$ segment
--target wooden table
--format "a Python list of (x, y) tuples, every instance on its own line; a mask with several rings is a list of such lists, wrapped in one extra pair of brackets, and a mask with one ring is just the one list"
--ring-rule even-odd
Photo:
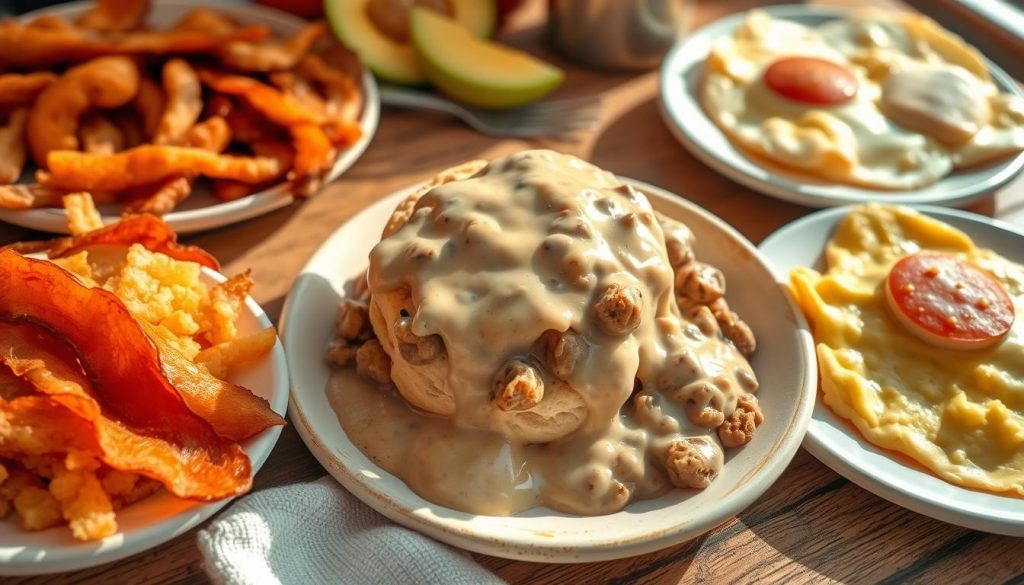
[[(483, 136), (448, 118), (408, 111), (386, 110), (376, 137), (362, 159), (343, 177), (312, 199), (250, 221), (188, 239), (214, 253), (231, 273), (251, 268), (257, 281), (254, 296), (276, 322), (293, 278), (321, 242), (336, 228), (366, 206), (393, 191), (431, 176), (437, 171), (469, 159), (494, 157), (530, 147), (551, 148), (578, 155), (614, 172), (645, 181), (684, 195), (729, 222), (755, 243), (785, 223), (813, 211), (756, 193), (709, 170), (677, 143), (659, 118), (656, 74), (613, 74), (582, 69), (553, 56), (542, 43), (542, 3), (536, 2), (515, 17), (504, 39), (560, 64), (569, 75), (556, 97), (603, 93), (606, 98), (602, 126), (572, 142), (544, 140), (502, 140)], [(513, 583), (539, 583), (840, 582), (942, 582), (1024, 583), (1024, 540), (981, 533), (946, 524), (900, 508), (850, 483), (801, 450), (775, 485), (746, 510), (722, 526), (690, 542), (647, 555), (617, 561), (577, 565), (528, 563), (474, 555), (481, 564)], [(120, 562), (68, 574), (7, 582), (82, 583), (86, 582), (169, 583), (204, 582), (194, 530), (170, 542)], [(254, 490), (311, 481), (326, 474), (290, 426), (285, 428), (270, 458), (255, 479)], [(1024, 180), (1018, 180), (995, 196), (970, 206), (971, 211), (1002, 217), (1024, 227)], [(750, 0), (701, 0), (694, 15), (696, 26), (755, 4)], [(1, 225), (0, 243), (41, 236), (11, 226)], [(830, 4), (862, 5), (867, 2), (830, 0)]]

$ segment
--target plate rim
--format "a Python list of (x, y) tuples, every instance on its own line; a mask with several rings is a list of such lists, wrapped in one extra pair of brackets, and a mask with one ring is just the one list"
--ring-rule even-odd
[[(238, 496), (204, 504), (199, 502), (157, 523), (148, 525), (127, 534), (120, 530), (111, 536), (93, 541), (75, 542), (72, 548), (5, 546), (0, 542), (0, 576), (22, 576), (51, 574), (85, 569), (117, 561), (157, 547), (193, 529), (243, 494)], [(268, 401), (272, 409), (283, 417), (287, 415), (290, 393), (290, 377), (283, 344), (279, 333), (269, 356), (271, 370)], [(283, 424), (269, 428), (243, 443), (243, 447), (251, 462), (253, 479), (267, 461), (283, 430)], [(274, 326), (265, 310), (248, 294), (244, 304), (261, 328)], [(203, 276), (217, 283), (227, 281), (225, 274), (201, 266)], [(151, 496), (174, 497), (162, 490)], [(67, 530), (67, 526), (62, 524), (47, 531)], [(30, 555), (32, 560), (19, 560)], [(13, 522), (9, 516), (4, 522)]]
[[(672, 134), (693, 156), (719, 174), (758, 192), (790, 202), (813, 207), (833, 207), (868, 201), (894, 204), (962, 206), (991, 194), (1017, 177), (1024, 169), (1024, 152), (976, 169), (961, 172), (985, 172), (987, 177), (958, 190), (943, 189), (957, 173), (946, 175), (933, 184), (914, 190), (875, 190), (838, 183), (819, 185), (779, 176), (770, 168), (759, 163), (731, 142), (706, 113), (698, 98), (685, 82), (685, 76), (702, 66), (712, 40), (735, 29), (748, 17), (749, 9), (719, 18), (688, 34), (667, 53), (659, 70), (658, 104), (662, 119)], [(843, 8), (796, 4), (784, 4), (757, 8), (776, 18), (799, 21), (807, 18), (834, 20), (854, 12)], [(1007, 72), (984, 56), (984, 60), (995, 85), (1000, 89), (1024, 98), (1024, 92)], [(709, 147), (707, 135), (711, 135), (718, 144)], [(699, 50), (701, 59), (691, 59)]]
[[(191, 234), (227, 226), (270, 213), (301, 199), (287, 192), (287, 182), (281, 182), (261, 191), (236, 200), (182, 211), (173, 211), (161, 217), (179, 235)], [(340, 153), (322, 182), (321, 189), (339, 178), (358, 161), (369, 146), (378, 129), (381, 111), (379, 88), (373, 75), (366, 66), (362, 65), (362, 85), (364, 89), (364, 107), (359, 121), (363, 134), (356, 142)], [(67, 233), (65, 212), (57, 207), (21, 210), (0, 209), (0, 221), (25, 228), (54, 233)], [(240, 0), (222, 0), (215, 3), (218, 8), (243, 13), (254, 19), (270, 19), (276, 24), (297, 29), (311, 22), (277, 9)], [(43, 15), (74, 16), (93, 4), (92, 0), (79, 0), (73, 2), (36, 9), (18, 16), (16, 20), (23, 21)], [(156, 0), (155, 6), (176, 7), (182, 10), (209, 5), (203, 0)], [(120, 218), (115, 215), (103, 215), (104, 224), (113, 223)]]
[[(873, 445), (858, 433), (852, 432), (846, 421), (816, 399), (811, 421), (802, 446), (817, 459), (836, 472), (862, 488), (892, 503), (928, 517), (959, 526), (991, 533), (1019, 537), (1024, 536), (1024, 498), (995, 494), (954, 485), (925, 470), (909, 466), (892, 457), (889, 450)], [(933, 218), (958, 222), (954, 227), (974, 239), (982, 230), (997, 230), (1024, 242), (1024, 230), (1009, 222), (962, 210), (930, 205), (906, 205)], [(801, 231), (825, 226), (830, 235), (841, 220), (856, 204), (816, 211), (790, 222), (771, 233), (758, 247), (772, 263), (779, 263), (779, 253), (773, 254), (772, 249), (788, 238), (798, 237)], [(927, 497), (930, 488), (923, 490), (919, 482), (909, 489), (914, 477), (928, 480), (926, 487), (932, 484), (954, 493), (966, 493), (973, 497), (994, 498), (990, 504), (982, 508), (972, 503), (967, 510), (945, 503), (949, 494), (937, 494)], [(862, 454), (886, 459), (885, 475), (879, 476), (856, 459)], [(834, 442), (832, 432), (837, 432), (856, 443), (857, 452), (851, 453)], [(1021, 509), (1010, 516), (1005, 508), (999, 509), (999, 501), (1020, 503)], [(893, 473), (910, 473), (911, 480), (893, 481)], [(788, 274), (779, 269), (780, 282), (788, 282)], [(813, 253), (820, 254), (819, 246)]]
[[(813, 347), (808, 326), (790, 294), (782, 289), (782, 295), (793, 317), (793, 332), (797, 339), (796, 352), (804, 367), (800, 382), (800, 398), (789, 427), (782, 432), (773, 462), (756, 470), (763, 485), (750, 480), (733, 493), (739, 493), (720, 518), (705, 519), (702, 523), (679, 526), (629, 541), (607, 538), (599, 545), (585, 548), (552, 539), (538, 542), (535, 536), (504, 534), (500, 537), (472, 534), (470, 530), (441, 525), (409, 510), (398, 510), (396, 505), (374, 505), (390, 503), (390, 498), (359, 482), (355, 472), (336, 473), (333, 466), (344, 467), (337, 456), (324, 446), (303, 411), (293, 369), (292, 392), (290, 399), (291, 417), (302, 440), (329, 474), (350, 492), (377, 512), (402, 525), (462, 549), (515, 560), (554, 563), (575, 563), (613, 560), (651, 552), (692, 539), (725, 522), (745, 509), (775, 483), (798, 451), (807, 427), (814, 402), (812, 389), (816, 387), (817, 373)], [(296, 309), (304, 274), (317, 274), (315, 268), (334, 240), (340, 241), (343, 230), (364, 215), (385, 208), (389, 210), (400, 200), (427, 182), (423, 182), (396, 191), (366, 206), (343, 223), (325, 240), (298, 274), (282, 308), (281, 331), (287, 353), (291, 359), (288, 339), (299, 332), (290, 332), (289, 323), (298, 319)], [(747, 238), (723, 220), (696, 204), (659, 187), (625, 177), (618, 178), (633, 185), (653, 199), (661, 199), (670, 205), (678, 205), (710, 222), (740, 244), (774, 277), (773, 268)]]

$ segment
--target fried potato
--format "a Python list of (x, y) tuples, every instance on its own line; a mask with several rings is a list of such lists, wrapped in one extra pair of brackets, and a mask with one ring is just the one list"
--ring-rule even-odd
[(138, 92), (132, 102), (132, 106), (140, 119), (143, 134), (147, 140), (153, 140), (157, 133), (164, 115), (166, 97), (160, 84), (148, 76), (144, 75), (140, 77)]
[(326, 22), (318, 21), (309, 24), (288, 40), (267, 40), (260, 43), (234, 42), (227, 45), (218, 54), (221, 62), (229, 67), (237, 70), (263, 72), (278, 71), (294, 68), (299, 61), (327, 31)]
[(169, 146), (143, 145), (111, 155), (102, 156), (66, 150), (51, 151), (47, 158), (48, 173), (41, 173), (37, 176), (42, 184), (67, 189), (119, 191), (155, 182), (173, 176), (198, 174), (218, 178), (229, 178), (251, 183), (259, 183), (278, 176), (283, 170), (277, 161), (269, 158), (222, 155), (198, 148)]
[(188, 146), (202, 149), (217, 153), (224, 151), (230, 143), (232, 138), (232, 131), (225, 119), (218, 116), (212, 116), (192, 127), (185, 133), (185, 142)]
[(0, 486), (0, 498), (12, 504), (19, 518), (19, 524), (24, 530), (33, 531), (46, 529), (59, 524), (62, 516), (59, 504), (36, 475), (22, 468), (12, 466), (7, 469), (8, 476)]
[(109, 118), (93, 110), (82, 117), (78, 128), (79, 140), (84, 151), (93, 154), (111, 154), (125, 148), (125, 141), (123, 133)]
[(62, 197), (64, 207), (67, 213), (69, 230), (73, 236), (84, 234), (99, 229), (103, 227), (102, 217), (95, 206), (92, 197), (87, 193), (73, 193)]
[(47, 71), (41, 71), (23, 74), (14, 73), (6, 74), (0, 74), (0, 107), (21, 106), (31, 104), (44, 89), (57, 78), (57, 74)]
[(0, 185), (0, 208), (9, 209), (25, 209), (51, 207), (60, 206), (62, 196), (68, 192), (65, 190), (46, 186), (36, 183), (7, 185)]
[(170, 29), (176, 31), (195, 32), (216, 35), (222, 35), (230, 32), (238, 28), (238, 24), (220, 12), (204, 7), (198, 7), (191, 10), (174, 25)]
[(274, 329), (270, 327), (253, 334), (217, 344), (200, 352), (195, 358), (197, 363), (205, 365), (212, 375), (224, 379), (228, 377), (233, 368), (260, 358), (267, 354), (273, 347), (277, 339)]
[(315, 113), (304, 109), (300, 103), (290, 98), (276, 89), (257, 80), (246, 76), (223, 73), (209, 69), (199, 69), (198, 74), (203, 83), (219, 93), (240, 97), (272, 123), (286, 128), (298, 124), (307, 123), (318, 124), (323, 122), (322, 118)]
[(0, 22), (0, 67), (37, 68), (69, 63), (77, 63), (98, 57), (114, 55), (154, 55), (211, 53), (233, 41), (259, 41), (269, 36), (269, 29), (264, 26), (252, 26), (236, 29), (222, 35), (214, 35), (188, 31), (148, 32), (125, 33), (113, 38), (103, 38), (77, 28), (30, 27), (15, 21)]
[(188, 130), (197, 122), (202, 111), (202, 89), (198, 77), (192, 67), (184, 59), (171, 59), (164, 64), (162, 78), (166, 101), (153, 140), (157, 144), (179, 144)]
[(233, 340), (237, 337), (237, 323), (245, 300), (253, 285), (251, 274), (247, 272), (233, 276), (224, 282), (216, 285), (209, 290), (209, 303), (204, 309), (201, 321), (201, 334), (211, 346)]
[[(12, 111), (4, 125), (0, 127), (0, 186), (16, 182), (20, 175), (25, 162), (26, 152), (24, 138), (26, 123), (28, 116), (28, 108), (21, 107)], [(4, 206), (1, 201), (0, 206)]]
[(179, 204), (191, 195), (193, 187), (193, 178), (180, 176), (159, 181), (152, 185), (147, 185), (130, 189), (126, 197), (129, 201), (125, 204), (124, 213), (129, 214), (143, 214), (164, 215), (171, 212)]
[[(191, 195), (195, 179), (187, 176), (180, 176), (161, 180), (154, 184), (133, 188), (128, 191), (126, 197), (129, 201), (125, 207), (125, 214), (142, 213), (161, 215), (169, 213), (180, 203)], [(212, 117), (191, 127), (186, 133), (184, 139), (187, 145), (215, 152), (222, 152), (231, 141), (231, 131), (222, 117)]]
[(308, 196), (318, 189), (320, 180), (334, 159), (335, 153), (334, 146), (320, 125), (305, 123), (292, 125), (288, 130), (292, 137), (295, 148), (295, 152), (293, 172), (296, 193), (303, 196)]
[(140, 27), (149, 10), (149, 0), (96, 0), (94, 5), (84, 14), (77, 21), (78, 26), (102, 32), (126, 32)]
[(138, 68), (130, 59), (123, 57), (103, 57), (72, 68), (42, 91), (31, 108), (27, 124), (27, 134), (32, 155), (37, 165), (46, 166), (48, 153), (55, 150), (76, 150), (80, 147), (77, 132), (80, 117), (91, 108), (113, 108), (121, 106), (133, 98), (138, 90), (139, 80)]

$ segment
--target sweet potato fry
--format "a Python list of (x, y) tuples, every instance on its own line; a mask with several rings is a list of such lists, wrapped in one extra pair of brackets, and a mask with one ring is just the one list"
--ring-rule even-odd
[(215, 378), (146, 330), (153, 327), (134, 318), (115, 295), (104, 290), (85, 287), (62, 269), (51, 263), (24, 257), (9, 249), (0, 252), (0, 282), (22, 282), (21, 286), (0, 288), (0, 314), (17, 315), (59, 333), (75, 350), (90, 378), (95, 381), (97, 393), (125, 423), (141, 427), (166, 427), (171, 420), (178, 432), (202, 434), (196, 420), (181, 411), (181, 403), (207, 423), (222, 437), (237, 441), (243, 440), (271, 426), (284, 423), (284, 419), (272, 411), (266, 401), (246, 389)]
[(78, 130), (79, 138), (83, 151), (94, 154), (112, 154), (125, 148), (124, 136), (120, 129), (107, 117), (95, 111), (88, 113), (82, 117)]
[(228, 43), (234, 41), (260, 41), (268, 36), (270, 30), (264, 26), (251, 26), (237, 29), (221, 35), (214, 35), (188, 31), (148, 32), (134, 32), (121, 34), (111, 38), (96, 37), (80, 29), (55, 29), (39, 27), (30, 27), (15, 21), (0, 22), (0, 66), (41, 68), (66, 63), (76, 63), (106, 55), (143, 55), (194, 54), (215, 52)]
[(289, 39), (284, 41), (268, 40), (258, 43), (234, 42), (227, 45), (218, 54), (221, 62), (231, 68), (244, 71), (266, 72), (292, 69), (317, 41), (327, 33), (326, 22), (318, 21), (309, 24)]
[[(28, 115), (28, 109), (23, 107), (12, 111), (4, 125), (0, 127), (0, 185), (5, 185), (16, 182), (20, 175), (25, 162), (26, 154), (24, 139), (26, 122)], [(0, 202), (0, 207), (4, 206)]]
[(57, 74), (47, 71), (41, 71), (23, 74), (13, 73), (0, 75), (0, 107), (6, 107), (19, 106), (31, 104), (44, 89), (57, 78)]
[(197, 75), (190, 65), (184, 59), (173, 59), (166, 62), (162, 71), (162, 78), (166, 101), (153, 141), (157, 144), (179, 144), (186, 132), (197, 122), (202, 111), (202, 89)]
[(42, 91), (31, 108), (28, 119), (27, 134), (32, 155), (37, 165), (45, 166), (48, 152), (56, 150), (77, 150), (79, 146), (77, 131), (80, 116), (90, 109), (119, 107), (133, 98), (138, 90), (139, 79), (138, 68), (130, 59), (123, 57), (103, 57), (72, 68)]
[(149, 0), (96, 0), (92, 7), (78, 19), (77, 24), (81, 27), (105, 33), (130, 31), (139, 27), (144, 20), (149, 10)]
[(27, 28), (61, 31), (75, 31), (77, 27), (72, 23), (65, 19), (59, 16), (51, 14), (43, 14), (32, 19), (26, 25)]
[(259, 157), (242, 157), (216, 154), (199, 148), (149, 145), (144, 145), (112, 155), (101, 156), (66, 150), (54, 151), (49, 154), (46, 161), (49, 174), (39, 174), (40, 182), (48, 185), (67, 189), (119, 191), (180, 175), (204, 175), (217, 178), (229, 178), (252, 183), (263, 182), (278, 175), (281, 171), (277, 160)]
[[(134, 396), (115, 396), (121, 393), (109, 387), (110, 379), (97, 372), (108, 372), (110, 360), (89, 360), (85, 355), (88, 351), (70, 341), (63, 331), (77, 329), (88, 317), (72, 315), (62, 330), (37, 324), (0, 322), (0, 344), (6, 348), (0, 358), (16, 375), (30, 381), (42, 395), (18, 398), (0, 405), (0, 413), (14, 430), (13, 434), (21, 453), (39, 455), (77, 450), (98, 453), (103, 461), (115, 469), (134, 471), (159, 480), (176, 496), (204, 501), (232, 496), (247, 491), (251, 484), (251, 464), (239, 446), (216, 435), (208, 424), (189, 411), (178, 397), (162, 388), (133, 383)], [(83, 358), (83, 364), (96, 378), (95, 384), (81, 371), (72, 366), (76, 350)], [(94, 288), (94, 294), (109, 294)], [(74, 282), (70, 276), (63, 275), (64, 280)], [(86, 346), (101, 345), (92, 340)], [(153, 414), (146, 414), (147, 402)]]
[(144, 74), (140, 78), (138, 91), (131, 104), (141, 121), (141, 125), (144, 136), (147, 140), (151, 140), (156, 136), (164, 114), (166, 97), (159, 83)]
[[(161, 215), (169, 213), (180, 203), (190, 196), (194, 182), (193, 177), (180, 176), (161, 180), (152, 185), (146, 185), (129, 190), (125, 197), (130, 201), (125, 208), (125, 214), (146, 213)], [(187, 145), (215, 152), (222, 152), (231, 141), (231, 132), (223, 118), (212, 117), (191, 127), (186, 133), (184, 138)]]
[(314, 112), (320, 116), (327, 117), (327, 105), (321, 96), (306, 78), (291, 71), (276, 71), (269, 74), (268, 77), (273, 85), (283, 93), (301, 104), (305, 108)]
[(335, 151), (331, 142), (321, 127), (315, 124), (304, 123), (291, 126), (288, 131), (292, 137), (295, 148), (295, 154), (293, 171), (294, 175), (293, 180), (297, 188), (297, 194), (307, 196), (315, 192), (323, 175), (334, 159)]
[(304, 109), (302, 105), (274, 88), (249, 77), (218, 72), (210, 69), (198, 69), (200, 80), (216, 92), (240, 97), (265, 117), (270, 122), (286, 128), (297, 124), (306, 123), (320, 124), (324, 121), (315, 113)]

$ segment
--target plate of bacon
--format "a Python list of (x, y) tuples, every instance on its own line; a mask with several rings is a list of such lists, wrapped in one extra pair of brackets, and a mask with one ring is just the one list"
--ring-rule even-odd
[(104, 227), (87, 193), (64, 198), (73, 236), (43, 242), (22, 243), (0, 250), (0, 279), (9, 284), (0, 289), (0, 516), (0, 575), (52, 573), (84, 568), (130, 556), (184, 533), (251, 488), (253, 477), (267, 458), (280, 433), (288, 397), (288, 375), (283, 349), (266, 314), (247, 294), (254, 282), (248, 272), (225, 278), (214, 258), (199, 248), (177, 244), (174, 232), (160, 218), (141, 214)]
[(199, 0), (131, 1), (96, 1), (42, 9), (0, 24), (0, 142), (0, 220), (35, 229), (66, 233), (66, 215), (60, 207), (63, 194), (90, 191), (108, 225), (122, 215), (144, 213), (159, 215), (179, 234), (221, 227), (273, 211), (314, 193), (348, 169), (364, 151), (376, 129), (380, 110), (377, 86), (353, 54), (332, 39), (324, 21), (309, 22), (267, 7), (236, 3), (217, 3), (214, 9)]

